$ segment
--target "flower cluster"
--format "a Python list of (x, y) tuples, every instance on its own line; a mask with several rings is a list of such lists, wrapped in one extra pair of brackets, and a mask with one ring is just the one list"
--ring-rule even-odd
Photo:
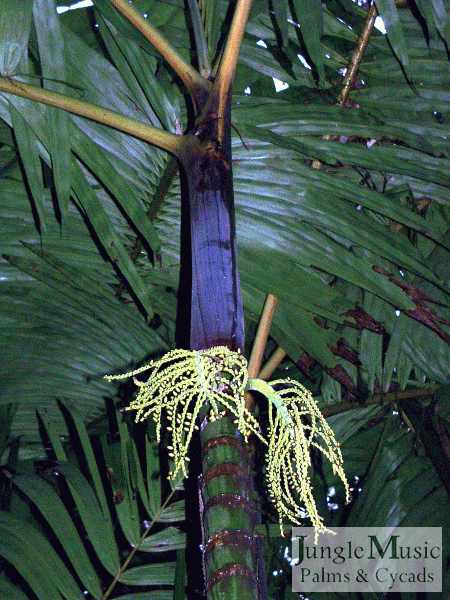
[[(248, 380), (247, 361), (239, 352), (233, 352), (223, 345), (201, 351), (173, 350), (160, 359), (132, 372), (116, 376), (108, 376), (107, 380), (122, 379), (132, 376), (140, 391), (127, 410), (137, 410), (136, 421), (144, 420), (151, 416), (156, 423), (158, 441), (160, 441), (162, 410), (166, 411), (170, 425), (167, 429), (172, 433), (172, 444), (168, 448), (170, 457), (175, 463), (169, 478), (174, 479), (180, 470), (186, 476), (187, 451), (193, 434), (198, 427), (196, 423), (201, 407), (207, 406), (209, 420), (216, 420), (228, 413), (234, 415), (236, 426), (246, 440), (253, 432), (268, 446), (267, 471), (269, 493), (277, 508), (281, 527), (283, 516), (288, 518), (292, 523), (299, 524), (303, 515), (299, 505), (299, 500), (303, 501), (317, 534), (326, 530), (315, 504), (310, 481), (311, 457), (311, 448), (316, 448), (326, 456), (333, 466), (333, 472), (338, 475), (344, 483), (348, 499), (349, 491), (343, 468), (341, 451), (331, 429), (320, 412), (310, 392), (296, 381), (288, 380), (273, 381), (270, 385), (257, 379)], [(248, 390), (255, 390), (264, 394), (269, 400), (269, 422), (268, 443), (261, 433), (258, 422), (245, 406), (244, 393)], [(141, 381), (135, 377), (148, 370), (152, 371), (147, 381)], [(275, 391), (281, 384), (285, 388)]]
[[(127, 410), (137, 410), (136, 421), (144, 420), (151, 415), (156, 424), (158, 442), (160, 439), (162, 410), (166, 411), (170, 425), (167, 429), (172, 433), (172, 445), (168, 447), (169, 455), (174, 461), (174, 468), (169, 477), (173, 480), (180, 470), (186, 475), (187, 452), (194, 430), (198, 428), (196, 420), (202, 406), (208, 404), (210, 420), (216, 420), (228, 412), (234, 415), (236, 424), (242, 435), (247, 439), (252, 432), (261, 438), (258, 422), (245, 407), (244, 392), (247, 381), (247, 362), (240, 353), (231, 352), (227, 347), (218, 346), (210, 349), (201, 351), (173, 350), (160, 359), (132, 372), (116, 376), (107, 376), (107, 380), (127, 378), (132, 375), (139, 390), (138, 395), (130, 404)], [(145, 382), (138, 380), (135, 376), (151, 369), (150, 377)]]
[[(271, 497), (277, 508), (281, 527), (283, 514), (293, 523), (300, 523), (302, 512), (298, 503), (298, 496), (302, 499), (317, 534), (326, 531), (322, 518), (318, 513), (313, 496), (309, 473), (311, 468), (311, 448), (316, 448), (327, 457), (332, 465), (333, 473), (337, 474), (344, 483), (346, 491), (346, 500), (349, 501), (349, 489), (343, 468), (342, 454), (332, 431), (320, 411), (310, 392), (299, 383), (292, 380), (280, 380), (271, 382), (272, 389), (282, 384), (285, 388), (275, 392), (278, 401), (269, 404), (269, 445), (267, 461), (268, 465), (267, 472), (269, 491)], [(276, 406), (282, 401), (282, 411)], [(297, 499), (293, 496), (297, 493)]]

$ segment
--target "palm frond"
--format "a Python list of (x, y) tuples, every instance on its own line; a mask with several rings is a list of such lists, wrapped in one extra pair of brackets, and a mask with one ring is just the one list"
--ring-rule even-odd
[[(416, 0), (414, 12), (386, 0), (376, 3), (388, 35), (373, 31), (345, 106), (336, 106), (344, 73), (366, 20), (366, 11), (350, 0), (322, 4), (313, 0), (254, 4), (240, 55), (233, 96), (233, 164), (240, 274), (249, 341), (268, 292), (279, 298), (267, 352), (279, 345), (289, 353), (279, 370), (311, 386), (322, 408), (350, 398), (362, 402), (371, 394), (449, 384), (450, 301), (449, 286), (449, 120), (448, 107), (450, 16), (442, 0)], [(141, 558), (119, 575), (121, 600), (141, 600), (148, 591), (128, 592), (127, 586), (169, 586), (152, 592), (157, 600), (170, 599), (186, 571), (181, 554), (167, 561), (163, 551), (184, 549), (185, 535), (175, 524), (184, 519), (184, 500), (175, 500), (160, 512), (163, 489), (156, 446), (144, 435), (141, 448), (128, 424), (119, 421), (113, 439), (91, 422), (104, 414), (104, 399), (122, 392), (103, 379), (104, 374), (128, 370), (174, 346), (180, 263), (180, 181), (173, 161), (165, 153), (116, 130), (9, 95), (0, 94), (0, 240), (0, 334), (2, 391), (0, 397), (0, 450), (18, 472), (10, 511), (1, 513), (0, 549), (5, 560), (16, 568), (16, 579), (0, 578), (1, 597), (25, 597), (14, 584), (24, 580), (38, 598), (79, 597), (85, 588), (97, 597), (119, 572), (124, 543), (127, 551), (140, 540), (143, 519), (157, 519), (158, 529), (140, 544)], [(49, 87), (177, 134), (191, 125), (182, 87), (156, 51), (106, 0), (95, 0), (93, 8), (56, 15), (52, 2), (20, 3), (29, 17), (14, 26), (10, 3), (5, 1), (0, 15), (2, 73)], [(445, 492), (434, 470), (414, 455), (414, 436), (401, 428), (399, 418), (370, 407), (336, 415), (328, 420), (342, 443), (349, 476), (367, 474), (347, 523), (361, 524), (391, 518), (398, 524), (418, 524), (417, 509), (441, 517)], [(140, 0), (133, 4), (171, 41), (185, 59), (197, 64), (184, 2)], [(200, 2), (210, 60), (218, 59), (228, 24), (227, 4), (214, 0)], [(45, 448), (50, 451), (48, 468), (37, 474), (31, 463)], [(34, 525), (24, 525), (20, 510), (33, 505)], [(76, 461), (67, 443), (75, 434), (80, 463)], [(32, 558), (49, 577), (42, 578), (29, 568)], [(437, 414), (447, 430), (445, 397)], [(95, 449), (83, 423), (100, 435)], [(290, 87), (277, 93), (273, 77)]]
[[(123, 555), (132, 557), (137, 548), (148, 554), (185, 548), (185, 534), (173, 526), (162, 528), (152, 536), (146, 537), (150, 529), (148, 523), (156, 519), (161, 523), (184, 521), (184, 502), (180, 500), (161, 508), (160, 483), (160, 467), (154, 453), (155, 447), (144, 435), (145, 455), (139, 455), (129, 435), (128, 427), (118, 419), (119, 434), (117, 438), (106, 432), (100, 435), (101, 453), (97, 442), (95, 454), (85, 427), (78, 413), (61, 404), (60, 409), (69, 429), (69, 437), (74, 453), (67, 456), (54, 433), (54, 421), (42, 420), (42, 433), (52, 446), (46, 448), (48, 459), (33, 473), (26, 461), (16, 463), (16, 474), (9, 473), (10, 486), (35, 507), (35, 524), (31, 525), (7, 510), (0, 512), (0, 555), (13, 566), (39, 598), (58, 597), (60, 592), (66, 598), (82, 598), (84, 589), (96, 598), (103, 597), (107, 590), (111, 591), (116, 581), (129, 585), (142, 586), (174, 585), (175, 562), (165, 562), (141, 564), (139, 559), (121, 564)], [(137, 492), (141, 498), (143, 509), (138, 507)], [(8, 590), (12, 583), (3, 577)], [(122, 534), (128, 542), (124, 548)], [(46, 533), (49, 527), (52, 535), (48, 537)], [(35, 564), (31, 574), (29, 564)], [(41, 578), (44, 572), (48, 573), (49, 577)], [(79, 469), (83, 464), (84, 474)]]

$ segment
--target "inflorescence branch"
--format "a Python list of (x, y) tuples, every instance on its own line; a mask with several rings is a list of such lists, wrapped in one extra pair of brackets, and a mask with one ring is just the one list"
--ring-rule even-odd
[[(160, 359), (129, 373), (105, 377), (111, 381), (132, 376), (139, 389), (137, 396), (126, 410), (137, 410), (136, 421), (146, 420), (150, 415), (156, 423), (157, 439), (161, 439), (161, 417), (164, 409), (170, 424), (167, 429), (172, 434), (172, 444), (168, 447), (169, 456), (175, 463), (169, 477), (173, 480), (180, 470), (187, 476), (188, 448), (194, 432), (199, 427), (196, 423), (200, 410), (204, 405), (209, 409), (208, 418), (213, 421), (230, 414), (234, 416), (236, 426), (246, 441), (252, 433), (268, 446), (267, 463), (267, 477), (270, 496), (277, 509), (281, 527), (283, 517), (287, 517), (294, 525), (302, 523), (304, 514), (299, 503), (303, 502), (317, 534), (327, 531), (318, 512), (313, 498), (310, 475), (311, 467), (311, 449), (316, 448), (331, 462), (334, 472), (344, 483), (348, 501), (349, 490), (344, 471), (341, 451), (332, 431), (317, 406), (310, 392), (299, 383), (292, 380), (278, 380), (270, 384), (258, 379), (249, 379), (247, 361), (239, 352), (235, 352), (224, 346), (219, 346), (201, 351), (173, 350)], [(269, 428), (267, 438), (262, 434), (258, 421), (245, 406), (244, 395), (246, 391), (258, 391), (269, 399)], [(135, 377), (146, 371), (152, 371), (146, 382)]]

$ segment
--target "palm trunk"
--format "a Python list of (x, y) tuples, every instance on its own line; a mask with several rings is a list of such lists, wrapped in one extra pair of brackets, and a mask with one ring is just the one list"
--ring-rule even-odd
[[(244, 351), (244, 321), (237, 266), (231, 160), (230, 110), (226, 116), (224, 143), (219, 145), (217, 131), (218, 118), (211, 111), (197, 126), (195, 134), (200, 139), (202, 151), (185, 162), (189, 210), (182, 213), (189, 216), (189, 224), (191, 259), (190, 346), (191, 350), (202, 350), (221, 345), (227, 345), (230, 349)], [(232, 419), (227, 417), (211, 423), (203, 413), (201, 426), (202, 472), (200, 483), (203, 559), (207, 596), (209, 600), (217, 599), (256, 600), (260, 598), (259, 585), (265, 586), (265, 578), (262, 574), (258, 584), (258, 547), (252, 530), (259, 519), (255, 506), (250, 462), (247, 448)]]
[(265, 597), (265, 576), (260, 554), (259, 540), (254, 535), (254, 527), (260, 521), (254, 498), (250, 459), (247, 448), (231, 419), (224, 418), (212, 423), (203, 424), (201, 435), (202, 453), (202, 475), (199, 481), (199, 495), (201, 499), (200, 514), (202, 522), (202, 550), (208, 600), (255, 600)]

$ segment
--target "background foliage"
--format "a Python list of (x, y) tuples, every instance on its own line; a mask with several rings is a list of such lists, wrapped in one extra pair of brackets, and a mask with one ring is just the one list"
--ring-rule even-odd
[[(366, 10), (349, 0), (255, 2), (242, 48), (233, 95), (233, 162), (240, 272), (249, 346), (267, 292), (279, 297), (266, 356), (279, 344), (289, 354), (279, 369), (310, 387), (325, 410), (341, 411), (329, 419), (343, 448), (347, 474), (355, 482), (354, 501), (346, 508), (330, 474), (318, 464), (315, 488), (330, 522), (353, 525), (443, 525), (447, 568), (448, 552), (449, 312), (449, 66), (450, 18), (441, 0), (413, 2), (397, 9), (392, 0), (376, 3), (388, 35), (374, 29), (346, 107), (335, 106), (343, 76), (366, 18)], [(130, 368), (174, 346), (179, 264), (180, 182), (172, 159), (155, 148), (104, 126), (4, 93), (0, 97), (0, 311), (2, 452), (4, 465), (0, 549), (4, 561), (0, 589), (4, 597), (79, 598), (84, 591), (101, 598), (140, 534), (161, 506), (159, 460), (149, 433), (132, 431), (109, 410), (110, 420), (104, 419), (106, 398), (120, 406), (127, 391), (102, 380), (105, 374)], [(189, 117), (182, 87), (150, 45), (104, 0), (95, 0), (94, 7), (57, 14), (52, 0), (21, 0), (20, 9), (3, 0), (0, 15), (2, 73), (112, 109), (137, 120), (175, 132), (187, 129)], [(149, 536), (112, 595), (138, 599), (150, 585), (155, 598), (184, 597), (183, 516), (180, 496), (159, 518), (155, 539)], [(133, 4), (170, 39), (184, 57), (196, 61), (190, 30), (192, 22), (183, 2), (139, 0)], [(284, 558), (287, 541), (275, 537), (268, 540), (267, 559), (271, 597), (290, 598), (289, 562)], [(215, 0), (201, 0), (209, 51), (216, 57), (226, 31), (228, 4)], [(348, 400), (357, 406), (378, 393), (397, 403), (348, 410)], [(37, 548), (46, 578), (34, 576), (29, 567), (29, 553)], [(48, 509), (52, 507), (66, 526), (63, 536)], [(414, 399), (405, 400), (402, 391), (425, 390)], [(290, 86), (277, 93), (273, 77)], [(265, 505), (267, 522), (275, 520), (270, 507)]]

